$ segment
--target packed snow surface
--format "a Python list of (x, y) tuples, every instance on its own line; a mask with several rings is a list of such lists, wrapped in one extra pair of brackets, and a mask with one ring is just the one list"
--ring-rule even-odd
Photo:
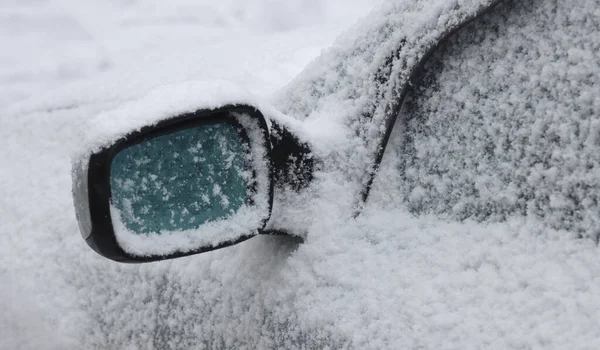
[[(219, 1), (30, 1), (4, 0), (0, 5), (0, 152), (3, 165), (0, 170), (0, 349), (179, 349), (183, 348), (248, 349), (556, 348), (595, 349), (600, 345), (600, 254), (593, 238), (597, 233), (599, 83), (598, 70), (600, 7), (597, 0), (578, 0), (572, 3), (549, 0), (507, 1), (435, 54), (423, 75), (427, 83), (417, 84), (397, 123), (370, 199), (361, 215), (355, 218), (337, 205), (357, 190), (340, 179), (341, 170), (317, 173), (321, 200), (313, 200), (308, 208), (287, 208), (312, 215), (302, 244), (288, 238), (260, 236), (233, 247), (201, 255), (145, 265), (123, 265), (101, 258), (88, 248), (78, 233), (71, 196), (71, 158), (130, 128), (140, 128), (144, 102), (154, 107), (153, 116), (192, 109), (190, 94), (203, 91), (209, 80), (218, 85), (196, 100), (199, 105), (237, 100), (261, 104), (276, 118), (275, 107), (295, 118), (298, 131), (321, 141), (319, 148), (348, 146), (353, 129), (363, 136), (380, 130), (354, 129), (361, 122), (351, 113), (372, 108), (361, 96), (389, 96), (364, 83), (388, 51), (368, 51), (372, 40), (393, 44), (400, 26), (409, 35), (433, 23), (448, 24), (447, 12), (474, 9), (490, 1), (391, 1), (376, 10), (309, 65), (345, 29), (378, 5), (369, 0)], [(363, 166), (371, 145), (359, 142), (355, 161)], [(354, 77), (348, 85), (335, 85), (341, 76)], [(546, 98), (534, 108), (518, 103)], [(365, 48), (354, 52), (345, 51), (350, 47)], [(282, 90), (308, 64), (307, 69)], [(389, 17), (401, 10), (402, 18)]]

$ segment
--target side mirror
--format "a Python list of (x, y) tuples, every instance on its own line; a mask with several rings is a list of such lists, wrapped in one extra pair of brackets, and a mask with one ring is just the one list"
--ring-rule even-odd
[(120, 262), (147, 262), (196, 254), (233, 245), (260, 233), (270, 216), (273, 198), (273, 188), (269, 156), (271, 149), (266, 121), (259, 111), (249, 106), (226, 106), (218, 109), (198, 111), (173, 117), (129, 134), (93, 153), (75, 165), (73, 173), (73, 192), (77, 217), (82, 235), (91, 248), (103, 256)]

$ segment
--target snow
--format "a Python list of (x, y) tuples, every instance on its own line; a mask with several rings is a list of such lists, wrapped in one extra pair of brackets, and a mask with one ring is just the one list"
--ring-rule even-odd
[[(558, 194), (575, 179), (597, 189), (595, 175), (576, 160), (598, 163), (594, 149), (598, 115), (598, 6), (594, 0), (509, 2), (491, 14), (487, 25), (503, 29), (484, 34), (472, 29), (447, 47), (451, 55), (436, 55), (433, 60), (443, 63), (443, 73), (436, 76), (437, 95), (415, 87), (417, 94), (401, 115), (409, 123), (397, 123), (369, 201), (360, 217), (352, 217), (361, 170), (349, 174), (334, 157), (342, 156), (366, 167), (374, 146), (365, 138), (350, 138), (357, 129), (360, 135), (378, 135), (380, 125), (352, 123), (367, 99), (380, 93), (365, 81), (399, 38), (398, 32), (377, 31), (393, 24), (414, 35), (432, 23), (451, 24), (455, 15), (469, 13), (487, 1), (394, 1), (376, 10), (377, 14), (352, 29), (283, 89), (321, 50), (330, 46), (337, 35), (376, 5), (368, 0), (291, 1), (283, 5), (276, 0), (139, 2), (120, 0), (101, 2), (6, 0), (0, 8), (0, 41), (4, 50), (0, 58), (0, 214), (0, 348), (4, 349), (325, 348), (387, 349), (410, 348), (553, 348), (594, 349), (600, 341), (600, 259), (594, 239), (574, 239), (575, 231), (593, 237), (595, 231), (561, 226), (566, 204)], [(292, 203), (306, 199), (306, 207), (275, 207), (272, 215), (286, 218), (277, 224), (295, 225), (305, 231), (304, 243), (284, 237), (259, 236), (231, 248), (176, 260), (142, 265), (121, 265), (102, 258), (89, 249), (79, 235), (71, 197), (71, 155), (86, 151), (102, 135), (108, 138), (175, 109), (188, 110), (202, 104), (224, 102), (232, 90), (312, 141), (319, 155), (332, 162), (315, 173), (315, 183), (295, 197), (283, 188), (275, 195)], [(486, 136), (470, 130), (513, 136), (505, 127), (524, 111), (508, 102), (537, 98), (542, 91), (552, 97), (527, 119), (524, 138), (550, 134), (533, 120), (546, 115), (558, 128), (550, 131), (566, 142), (554, 150), (541, 136), (526, 144), (528, 155), (547, 150), (551, 165), (521, 181), (510, 172), (523, 168), (508, 153), (506, 166), (476, 167)], [(471, 198), (478, 206), (498, 200), (504, 217), (464, 215), (466, 183), (474, 178), (489, 195)], [(526, 183), (538, 184), (541, 212), (555, 215), (521, 215), (513, 210)], [(597, 207), (591, 189), (582, 199), (584, 224), (596, 225)], [(587, 145), (572, 137), (569, 121), (588, 129)], [(476, 94), (490, 88), (504, 88), (501, 100), (485, 99)], [(495, 112), (475, 122), (467, 117), (469, 108)], [(485, 48), (496, 64), (487, 71), (477, 70), (488, 62), (476, 52)], [(456, 178), (434, 178), (436, 165), (457, 173)], [(342, 71), (350, 74), (348, 89), (334, 85)], [(376, 38), (388, 44), (371, 55), (367, 45)], [(528, 78), (540, 85), (520, 91), (519, 79)], [(344, 50), (355, 40), (364, 50), (349, 56)], [(563, 86), (551, 78), (562, 74), (572, 78)], [(405, 153), (406, 142), (418, 148), (424, 153)], [(588, 109), (573, 110), (572, 97)], [(553, 45), (569, 49), (553, 57)], [(467, 72), (474, 84), (458, 84)], [(144, 106), (153, 106), (150, 116), (143, 115)], [(397, 169), (403, 164), (408, 165), (404, 176)], [(460, 136), (468, 135), (473, 143), (462, 142)], [(461, 160), (467, 165), (459, 168), (452, 161)], [(505, 85), (494, 87), (492, 76)], [(340, 152), (331, 152), (332, 147), (348, 147)]]

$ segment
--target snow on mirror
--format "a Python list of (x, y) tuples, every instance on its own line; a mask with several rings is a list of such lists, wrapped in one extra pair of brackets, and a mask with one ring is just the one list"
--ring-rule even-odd
[(227, 105), (216, 109), (206, 109), (170, 117), (123, 134), (116, 134), (102, 145), (76, 158), (73, 170), (73, 191), (74, 205), (82, 236), (93, 250), (110, 259), (122, 262), (144, 262), (168, 259), (215, 250), (239, 243), (262, 232), (271, 212), (273, 193), (270, 162), (271, 147), (268, 126), (263, 115), (254, 107), (242, 105)]
[(110, 172), (111, 208), (113, 220), (121, 221), (114, 227), (121, 227), (134, 234), (164, 234), (197, 229), (207, 223), (225, 219), (233, 215), (250, 199), (249, 192), (251, 188), (251, 171), (246, 167), (244, 155), (248, 153), (248, 143), (240, 137), (235, 125), (228, 123), (206, 124), (150, 139), (121, 150), (113, 159)]
[(114, 156), (110, 168), (110, 211), (117, 240), (124, 250), (137, 255), (167, 254), (196, 249), (200, 246), (214, 246), (238, 237), (244, 229), (236, 222), (247, 221), (252, 211), (254, 185), (249, 143), (240, 126), (230, 122), (203, 124), (141, 141), (121, 150)]
[(197, 113), (190, 119), (185, 116), (180, 117), (183, 122), (152, 129), (148, 132), (123, 140), (123, 147), (117, 143), (110, 158), (109, 177), (110, 198), (108, 203), (112, 229), (118, 246), (129, 256), (126, 260), (157, 257), (178, 256), (206, 251), (233, 244), (257, 234), (264, 224), (270, 213), (271, 184), (268, 163), (268, 136), (262, 115), (231, 112), (211, 114), (205, 118), (197, 118), (202, 115)]

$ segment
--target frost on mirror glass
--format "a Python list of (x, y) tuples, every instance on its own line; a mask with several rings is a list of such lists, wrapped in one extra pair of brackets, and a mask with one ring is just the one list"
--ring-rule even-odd
[(246, 143), (240, 136), (235, 125), (228, 123), (206, 124), (150, 139), (121, 150), (113, 159), (110, 172), (111, 200), (112, 207), (118, 210), (123, 226), (136, 234), (159, 233), (195, 229), (204, 224), (228, 217), (240, 209), (247, 201), (250, 175), (245, 166)]

